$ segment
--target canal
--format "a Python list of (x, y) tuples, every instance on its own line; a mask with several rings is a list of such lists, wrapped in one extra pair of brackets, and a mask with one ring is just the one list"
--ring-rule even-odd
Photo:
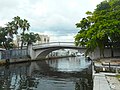
[(12, 64), (8, 66), (1, 66), (0, 69), (0, 90), (92, 90), (93, 88), (92, 78), (92, 74), (91, 61), (85, 60), (85, 58), (83, 57), (69, 57), (71, 58), (67, 58), (55, 59), (51, 60), (37, 61), (25, 63), (16, 64)]

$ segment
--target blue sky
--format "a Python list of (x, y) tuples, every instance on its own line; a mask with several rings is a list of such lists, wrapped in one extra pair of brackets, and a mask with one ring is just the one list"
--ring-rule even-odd
[(43, 34), (46, 34), (50, 36), (50, 41), (74, 41), (74, 38), (73, 38), (78, 31), (76, 28), (75, 24), (81, 20), (81, 18), (85, 17), (86, 16), (85, 13), (87, 11), (92, 11), (97, 7), (95, 6), (104, 0), (0, 0), (0, 26), (5, 26), (3, 25), (10, 21), (11, 21), (13, 17), (18, 16), (20, 16), (23, 20), (24, 18), (28, 20), (30, 24), (31, 25), (30, 30), (31, 31)]

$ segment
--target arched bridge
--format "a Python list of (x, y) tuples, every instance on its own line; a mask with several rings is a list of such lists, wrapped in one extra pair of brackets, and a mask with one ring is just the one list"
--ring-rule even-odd
[(74, 42), (53, 42), (49, 43), (45, 43), (41, 44), (29, 45), (28, 50), (30, 51), (30, 55), (32, 59), (41, 58), (45, 58), (50, 52), (61, 49), (76, 49), (81, 51), (79, 52), (83, 52), (81, 53), (85, 52), (85, 47), (81, 47), (75, 46)]

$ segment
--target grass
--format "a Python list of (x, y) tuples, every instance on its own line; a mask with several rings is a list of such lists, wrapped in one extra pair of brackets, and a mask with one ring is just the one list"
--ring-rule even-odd
[(116, 76), (119, 81), (120, 79), (120, 75), (118, 75)]

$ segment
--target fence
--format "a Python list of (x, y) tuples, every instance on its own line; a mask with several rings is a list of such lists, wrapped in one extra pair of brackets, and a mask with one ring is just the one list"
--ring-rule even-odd
[(28, 56), (29, 54), (29, 53), (27, 49), (21, 49), (23, 50), (19, 49), (14, 49), (16, 50), (5, 50), (1, 52), (1, 59), (13, 59), (24, 58)]

